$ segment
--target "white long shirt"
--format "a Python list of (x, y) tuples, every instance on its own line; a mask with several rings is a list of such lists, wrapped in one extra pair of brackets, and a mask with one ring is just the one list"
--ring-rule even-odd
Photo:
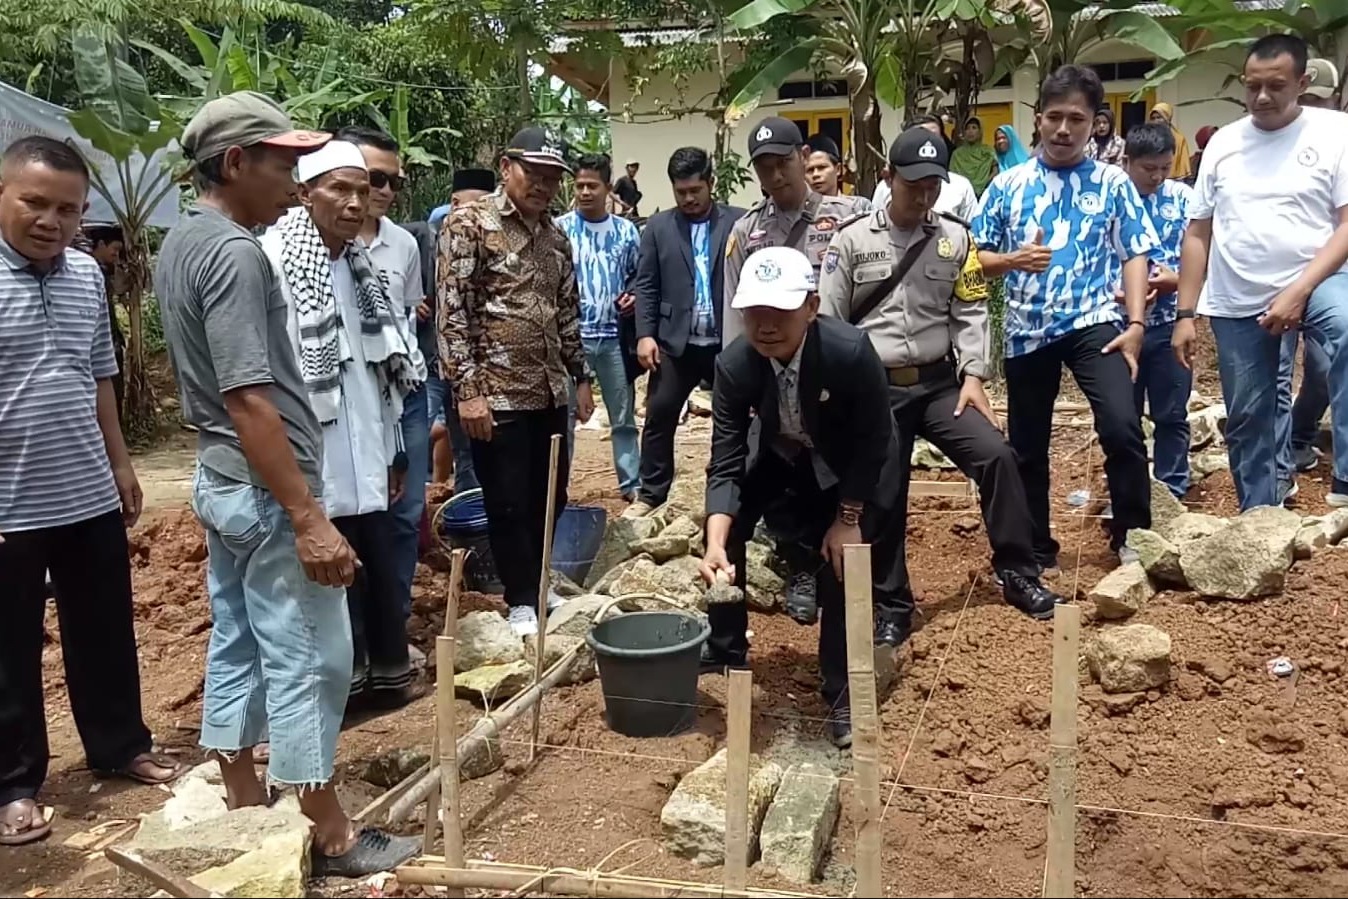
[[(932, 211), (952, 214), (967, 222), (971, 221), (977, 209), (978, 199), (971, 183), (966, 177), (954, 172), (948, 172), (949, 180), (942, 183), (940, 193)], [(877, 185), (872, 198), (872, 205), (877, 208), (887, 208), (891, 198), (892, 192), (889, 184), (882, 180)]]

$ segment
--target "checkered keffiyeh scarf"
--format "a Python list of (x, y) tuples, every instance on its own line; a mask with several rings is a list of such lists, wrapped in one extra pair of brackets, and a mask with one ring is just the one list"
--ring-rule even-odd
[[(353, 358), (334, 293), (330, 263), (331, 256), (308, 212), (299, 208), (278, 223), (282, 241), (281, 267), (295, 305), (299, 329), (301, 370), (315, 413), (324, 426), (336, 421), (340, 407), (341, 389), (340, 366)], [(367, 250), (361, 245), (349, 241), (343, 253), (352, 270), (360, 318), (358, 331), (367, 364), (375, 367), (383, 400), (391, 408), (395, 422), (401, 416), (403, 399), (426, 379), (426, 369), (413, 352)]]

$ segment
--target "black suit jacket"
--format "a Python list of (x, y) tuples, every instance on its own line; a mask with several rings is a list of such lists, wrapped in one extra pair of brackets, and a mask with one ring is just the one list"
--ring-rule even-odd
[(438, 356), (435, 313), (437, 305), (436, 260), (436, 230), (425, 221), (403, 223), (402, 227), (412, 234), (417, 241), (420, 255), (423, 292), (432, 314), (425, 320), (417, 319), (417, 337), (419, 347), (428, 364)]
[[(692, 251), (690, 222), (678, 209), (658, 212), (648, 220), (643, 231), (635, 282), (637, 339), (655, 336), (663, 352), (675, 357), (680, 356), (687, 344), (693, 322), (695, 265)], [(723, 272), (726, 245), (733, 223), (746, 212), (738, 207), (715, 204), (712, 208), (709, 221), (712, 270), (711, 291), (718, 333), (721, 327), (722, 314)]]
[[(798, 386), (804, 428), (815, 448), (839, 480), (839, 499), (866, 503), (887, 509), (892, 508), (900, 485), (898, 441), (895, 435), (886, 372), (865, 333), (838, 319), (820, 317), (810, 327), (802, 353)], [(780, 426), (777, 377), (770, 360), (758, 353), (743, 335), (724, 348), (717, 359), (713, 401), (713, 435), (706, 496), (706, 513), (737, 515), (741, 504), (740, 492), (745, 476), (762, 453), (769, 453)], [(761, 429), (760, 455), (750, 459), (750, 429), (755, 409)]]

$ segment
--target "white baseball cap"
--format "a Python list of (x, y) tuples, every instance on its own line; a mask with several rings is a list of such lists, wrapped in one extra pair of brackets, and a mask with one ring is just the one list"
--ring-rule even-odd
[(355, 168), (368, 172), (368, 167), (362, 152), (356, 144), (344, 141), (334, 141), (329, 142), (320, 149), (299, 157), (297, 165), (297, 174), (299, 181), (307, 183), (322, 175), (340, 168)]
[(731, 305), (734, 310), (752, 307), (769, 307), (787, 311), (799, 309), (809, 295), (817, 290), (817, 279), (812, 265), (806, 255), (800, 251), (789, 247), (768, 247), (759, 250), (748, 257), (742, 269), (740, 279)]

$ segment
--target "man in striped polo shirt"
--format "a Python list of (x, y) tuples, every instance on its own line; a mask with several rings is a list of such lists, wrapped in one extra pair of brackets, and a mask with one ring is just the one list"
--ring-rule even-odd
[(0, 846), (29, 843), (49, 833), (49, 819), (36, 802), (49, 762), (41, 665), (47, 572), (55, 591), (70, 702), (90, 768), (100, 775), (119, 775), (150, 784), (170, 781), (178, 772), (175, 761), (151, 752), (151, 736), (142, 718), (126, 528), (140, 516), (142, 496), (120, 428), (112, 380), (117, 373), (102, 277), (94, 258), (70, 248), (86, 206), (90, 174), (78, 152), (48, 137), (26, 137), (11, 144), (0, 158), (0, 735)]

